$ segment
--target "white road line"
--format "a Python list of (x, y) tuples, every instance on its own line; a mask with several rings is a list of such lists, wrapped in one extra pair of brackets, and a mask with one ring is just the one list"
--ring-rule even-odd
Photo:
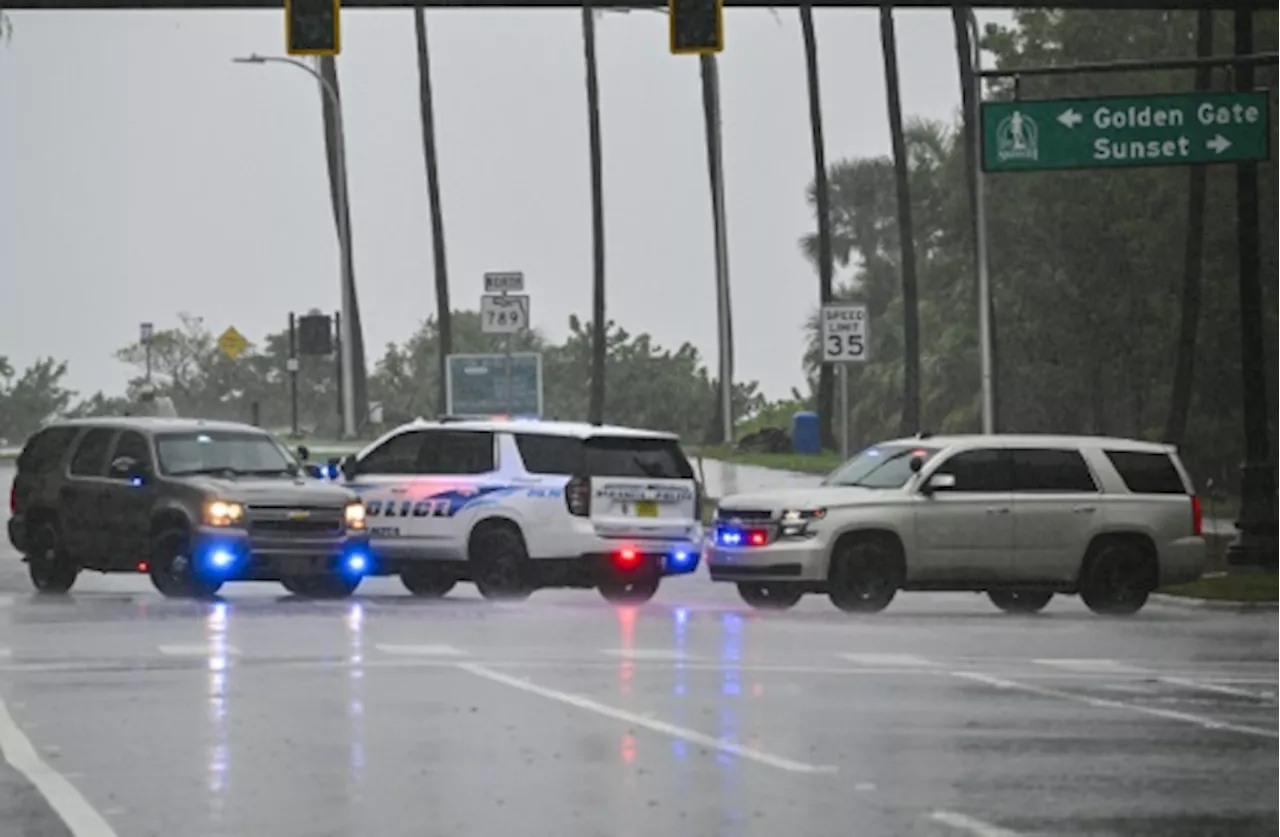
[(376, 644), (375, 648), (379, 651), (388, 654), (404, 656), (427, 657), (456, 657), (467, 656), (464, 651), (449, 645), (414, 645)]
[(679, 650), (663, 649), (645, 649), (619, 648), (617, 649), (601, 649), (601, 653), (628, 659), (663, 661), (680, 661), (698, 658)]
[(74, 837), (116, 837), (116, 832), (68, 780), (43, 761), (31, 743), (16, 725), (4, 703), (0, 700), (0, 749), (6, 761), (29, 781), (43, 796)]
[(934, 663), (922, 657), (906, 654), (860, 653), (840, 653), (840, 657), (856, 664), (864, 666), (881, 666), (893, 668), (917, 668), (934, 667)]
[(1080, 672), (1095, 673), (1135, 674), (1145, 672), (1144, 669), (1120, 663), (1110, 659), (1036, 659), (1032, 660), (1033, 664)]
[(1257, 700), (1274, 701), (1276, 697), (1274, 692), (1263, 691), (1257, 692), (1216, 683), (1177, 677), (1161, 677), (1160, 681), (1168, 684), (1233, 696), (1249, 698)]
[(240, 655), (239, 649), (230, 645), (196, 644), (167, 644), (158, 646), (159, 651), (166, 656), (185, 657), (212, 657)]
[(513, 677), (485, 666), (472, 663), (458, 663), (457, 667), (472, 674), (507, 686), (655, 732), (791, 773), (834, 773), (838, 769), (834, 766), (823, 766), (795, 761), (741, 745), (692, 730), (601, 703), (581, 695), (561, 691), (538, 685), (524, 679)]
[(964, 831), (978, 837), (1019, 837), (1018, 832), (1012, 831), (960, 813), (945, 811), (935, 811), (930, 816), (931, 820), (958, 830)]
[(982, 683), (1000, 689), (1012, 689), (1054, 698), (1076, 702), (1095, 707), (1122, 710), (1195, 725), (1205, 729), (1227, 731), (1259, 737), (1278, 738), (1280, 734), (1276, 730), (1228, 723), (1199, 715), (1138, 705), (1118, 700), (1092, 697), (1048, 687), (1018, 682), (974, 672), (950, 672), (955, 677)]

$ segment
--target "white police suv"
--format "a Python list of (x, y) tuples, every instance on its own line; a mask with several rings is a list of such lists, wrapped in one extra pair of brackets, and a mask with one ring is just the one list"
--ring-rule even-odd
[(424, 597), (442, 597), (460, 581), (473, 581), (486, 599), (520, 599), (543, 587), (596, 588), (611, 602), (645, 602), (654, 595), (663, 576), (696, 571), (702, 537), (699, 491), (690, 464), (674, 434), (644, 430), (553, 421), (468, 419), (418, 420), (393, 430), (357, 454), (334, 463), (342, 481), (359, 493), (365, 505), (377, 575), (398, 574), (409, 591)]

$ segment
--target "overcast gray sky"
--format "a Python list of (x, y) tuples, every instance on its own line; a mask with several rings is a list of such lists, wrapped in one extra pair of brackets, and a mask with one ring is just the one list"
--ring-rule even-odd
[[(234, 66), (232, 55), (284, 53), (281, 11), (161, 13), (15, 12), (13, 40), (0, 48), (0, 350), (22, 366), (44, 354), (70, 360), (70, 385), (84, 393), (121, 390), (130, 372), (111, 353), (135, 338), (140, 320), (169, 328), (181, 310), (202, 316), (215, 333), (232, 324), (253, 340), (284, 326), (289, 309), (337, 308), (337, 244), (328, 203), (318, 89), (302, 72), (285, 66)], [(534, 324), (555, 340), (565, 335), (570, 313), (589, 314), (591, 273), (589, 185), (580, 20), (573, 11), (445, 11), (429, 13), (443, 197), (453, 306), (475, 308), (485, 270), (521, 269), (531, 292)], [(713, 259), (697, 58), (668, 54), (665, 18), (657, 13), (603, 14), (598, 30), (605, 167), (608, 305), (612, 318), (671, 347), (690, 340), (715, 364)], [(817, 283), (795, 242), (813, 226), (803, 193), (812, 173), (801, 37), (795, 10), (729, 12), (722, 69), (729, 241), (739, 379), (758, 379), (773, 398), (800, 384), (804, 318), (817, 304)], [(357, 272), (371, 363), (388, 341), (401, 341), (435, 309), (411, 11), (345, 12), (339, 72), (343, 86)], [(828, 160), (889, 152), (876, 11), (816, 12)], [(950, 120), (960, 103), (949, 12), (898, 12), (904, 106), (908, 114)]]

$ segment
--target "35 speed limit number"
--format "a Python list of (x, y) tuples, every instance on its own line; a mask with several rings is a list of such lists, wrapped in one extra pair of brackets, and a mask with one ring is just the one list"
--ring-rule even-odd
[(837, 303), (823, 306), (821, 314), (821, 330), (823, 362), (856, 362), (868, 360), (870, 340), (866, 305), (861, 304)]

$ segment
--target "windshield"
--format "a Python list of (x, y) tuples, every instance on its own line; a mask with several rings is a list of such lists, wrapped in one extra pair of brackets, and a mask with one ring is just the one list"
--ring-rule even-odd
[(853, 486), (878, 489), (901, 488), (913, 475), (910, 465), (912, 458), (918, 455), (927, 463), (937, 452), (936, 448), (900, 444), (873, 446), (862, 451), (823, 480), (823, 485), (840, 486)]
[(264, 434), (256, 433), (207, 431), (199, 432), (161, 435), (156, 438), (160, 470), (170, 476), (204, 474), (267, 475), (296, 473), (297, 464), (272, 437)]

